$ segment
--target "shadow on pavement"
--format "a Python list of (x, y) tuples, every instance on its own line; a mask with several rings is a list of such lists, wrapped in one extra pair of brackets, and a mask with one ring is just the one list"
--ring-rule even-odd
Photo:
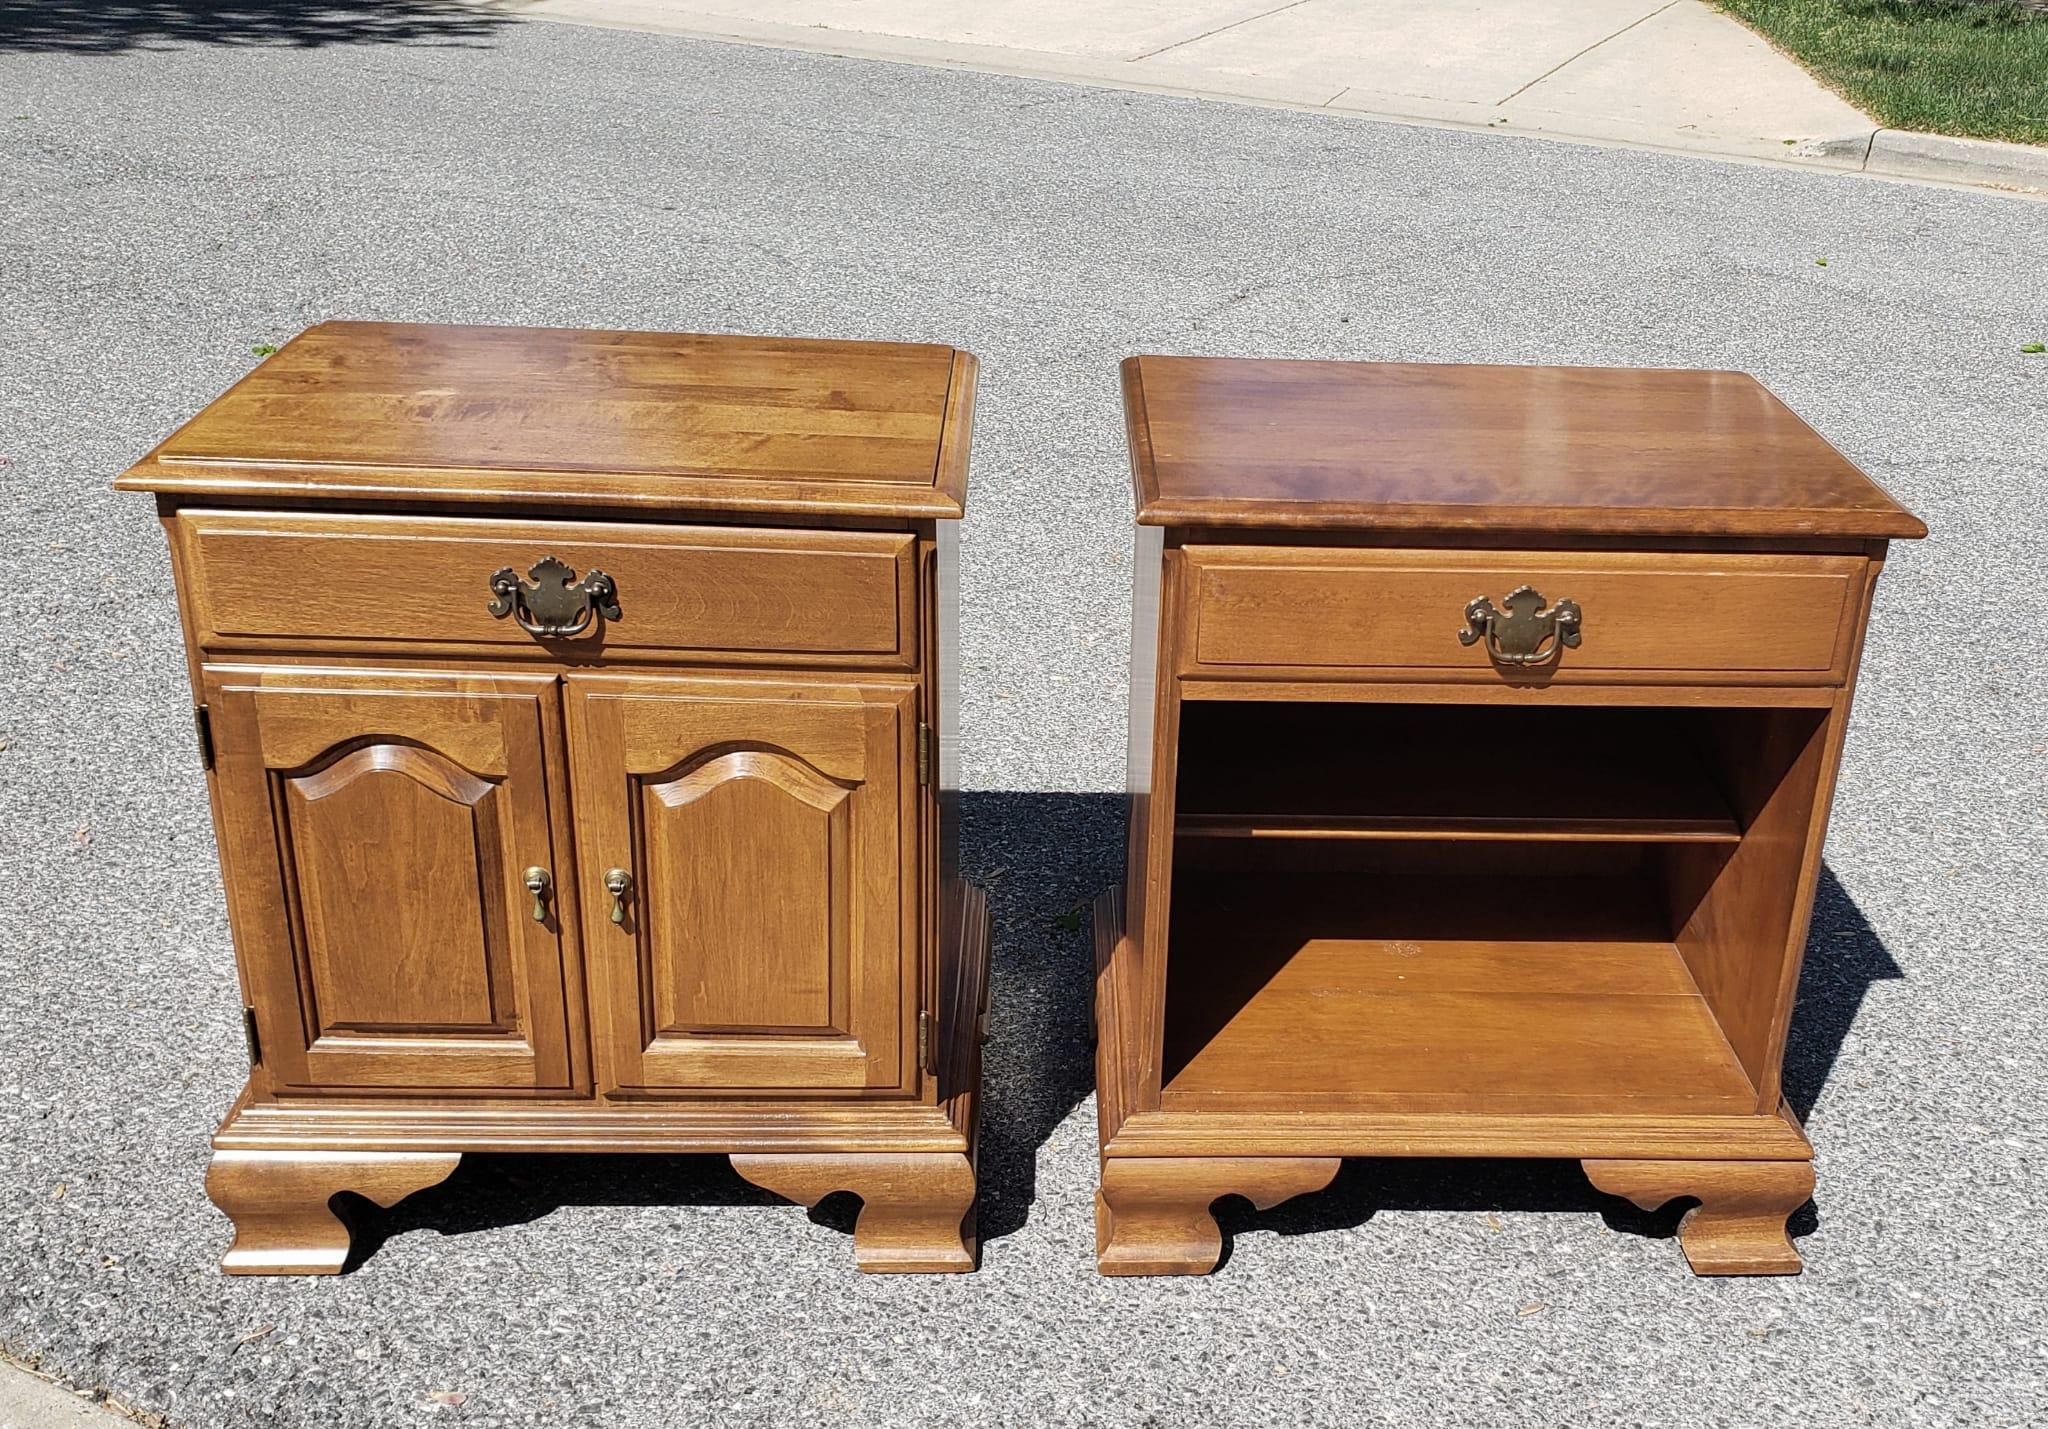
[[(1037, 1152), (1095, 1087), (1091, 1018), (1094, 953), (1091, 905), (1096, 895), (1124, 879), (1125, 796), (1105, 793), (968, 793), (961, 797), (962, 874), (987, 889), (993, 925), (990, 1039), (984, 1048), (982, 1129), (980, 1141), (981, 1229), (986, 1241), (1021, 1229), (1035, 1198)], [(1093, 1148), (1096, 1130), (1091, 1118), (1080, 1133)]]
[[(1261, 1230), (1289, 1236), (1358, 1227), (1382, 1211), (1533, 1212), (1597, 1212), (1612, 1230), (1655, 1238), (1673, 1237), (1688, 1202), (1678, 1202), (1652, 1213), (1642, 1212), (1626, 1201), (1595, 1191), (1574, 1160), (1466, 1159), (1347, 1159), (1329, 1188), (1259, 1213), (1240, 1197), (1227, 1197), (1215, 1208), (1224, 1236), (1223, 1266), (1229, 1263), (1237, 1235)], [(1802, 1234), (1818, 1225), (1809, 1205), (1792, 1218), (1793, 1234)]]
[(1832, 872), (1824, 866), (1818, 885), (1814, 911), (1786, 1053), (1783, 1076), (1785, 1097), (1801, 1120), (1809, 1116), (1838, 1058), (1870, 986), (1877, 981), (1898, 980), (1906, 976)]
[[(534, 1222), (565, 1206), (781, 1205), (781, 1199), (739, 1178), (723, 1155), (469, 1154), (447, 1181), (410, 1196), (387, 1211), (351, 1193), (337, 1199), (354, 1235), (345, 1269), (353, 1269), (392, 1238), (420, 1229), (455, 1235)], [(819, 1207), (813, 1218), (851, 1232), (856, 1206), (833, 1205), (847, 1198), (836, 1197)]]
[[(1112, 794), (965, 793), (960, 798), (961, 872), (987, 889), (993, 928), (990, 1038), (984, 1049), (978, 1226), (985, 1242), (1021, 1229), (1034, 1202), (1037, 1151), (1092, 1089), (1094, 1077), (1089, 1012), (1094, 955), (1088, 903), (1123, 875), (1124, 799)], [(781, 1199), (740, 1179), (722, 1155), (471, 1155), (448, 1180), (385, 1211), (353, 1195), (342, 1202), (355, 1234), (351, 1268), (393, 1236), (424, 1228), (450, 1235), (534, 1221), (565, 1205), (779, 1205)], [(849, 1195), (834, 1195), (809, 1212), (811, 1221), (851, 1233), (860, 1203)]]
[(187, 0), (0, 0), (0, 52), (52, 51), (82, 54), (116, 54), (134, 49), (186, 43), (304, 47), (357, 43), (445, 44), (481, 41), (511, 18), (440, 0), (319, 0), (297, 5), (287, 0), (229, 0), (225, 3)]

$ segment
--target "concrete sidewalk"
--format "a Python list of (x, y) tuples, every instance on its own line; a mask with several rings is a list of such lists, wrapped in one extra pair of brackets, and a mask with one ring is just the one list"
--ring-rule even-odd
[(115, 1414), (0, 1356), (0, 1429), (134, 1429), (135, 1421)]
[(497, 0), (493, 7), (533, 16), (736, 39), (1329, 109), (1769, 158), (1803, 142), (1871, 132), (1876, 123), (1825, 88), (1748, 29), (1699, 0), (1183, 0), (858, 0)]
[(546, 19), (1341, 113), (1355, 116), (1999, 187), (2048, 189), (2048, 150), (1886, 131), (1744, 26), (1701, 0), (1131, 0), (1108, 6), (1097, 0), (466, 0), (482, 8)]

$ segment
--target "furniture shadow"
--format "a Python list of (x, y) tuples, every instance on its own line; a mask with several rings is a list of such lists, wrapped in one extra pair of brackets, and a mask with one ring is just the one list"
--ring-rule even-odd
[[(567, 1206), (783, 1206), (787, 1201), (740, 1178), (723, 1155), (620, 1154), (466, 1153), (450, 1178), (384, 1209), (350, 1192), (336, 1197), (336, 1207), (352, 1230), (351, 1250), (342, 1270), (351, 1271), (392, 1238), (423, 1229), (454, 1236), (534, 1222)], [(850, 1197), (834, 1196), (810, 1213), (813, 1220), (851, 1233), (857, 1205)]]
[[(1366, 1224), (1382, 1211), (1430, 1211), (1488, 1213), (1596, 1213), (1611, 1231), (1654, 1239), (1671, 1239), (1695, 1199), (1682, 1197), (1649, 1212), (1594, 1188), (1573, 1159), (1399, 1159), (1347, 1158), (1329, 1187), (1259, 1212), (1240, 1196), (1225, 1196), (1214, 1209), (1225, 1243), (1218, 1269), (1229, 1262), (1238, 1235), (1261, 1231), (1287, 1236), (1351, 1229)], [(1822, 1222), (1810, 1200), (1789, 1218), (1788, 1231), (1795, 1239), (1812, 1233)]]
[[(1091, 1092), (1094, 1082), (1090, 1001), (1093, 973), (1092, 898), (1123, 877), (1125, 800), (1114, 794), (965, 793), (959, 799), (961, 874), (986, 889), (992, 925), (990, 1038), (983, 1048), (978, 1225), (983, 1242), (1010, 1234), (1023, 1226), (1035, 1194), (1036, 1151)], [(351, 1194), (338, 1201), (354, 1233), (350, 1269), (391, 1238), (418, 1229), (453, 1235), (532, 1222), (565, 1206), (784, 1205), (782, 1199), (741, 1179), (722, 1155), (470, 1153), (448, 1180), (411, 1196), (387, 1211)], [(851, 1234), (859, 1208), (857, 1197), (837, 1193), (808, 1212), (811, 1221)]]
[[(1241, 1197), (1226, 1197), (1215, 1209), (1225, 1235), (1225, 1264), (1235, 1235), (1260, 1230), (1291, 1236), (1361, 1226), (1382, 1210), (1598, 1213), (1611, 1231), (1669, 1239), (1693, 1201), (1684, 1197), (1650, 1213), (1591, 1187), (1575, 1160), (1460, 1159), (1357, 1159), (1347, 1159), (1330, 1187), (1260, 1213)], [(1784, 1093), (1800, 1119), (1808, 1117), (1836, 1063), (1872, 983), (1906, 976), (1830, 869), (1822, 869), (1784, 1066)], [(1821, 1222), (1810, 1201), (1788, 1223), (1793, 1237), (1809, 1235)]]
[(1802, 1121), (1809, 1116), (1837, 1062), (1867, 994), (1874, 982), (1904, 979), (1906, 975), (1830, 869), (1823, 867), (1818, 884), (1814, 909), (1784, 1061), (1783, 1080), (1785, 1098)]
[[(1124, 880), (1127, 801), (1121, 793), (968, 792), (960, 797), (961, 873), (987, 891), (992, 926), (989, 1040), (984, 1046), (979, 1171), (981, 1237), (988, 1242), (1022, 1228), (1035, 1197), (1037, 1152), (1095, 1088), (1092, 994), (1095, 967), (1091, 906), (1097, 894)], [(1084, 1130), (1092, 1146), (1095, 1133), (1092, 1124)]]
[(336, 44), (476, 44), (513, 18), (445, 0), (313, 0), (302, 4), (284, 0), (9, 0), (0, 0), (0, 53), (38, 51), (104, 55), (188, 43), (308, 48)]

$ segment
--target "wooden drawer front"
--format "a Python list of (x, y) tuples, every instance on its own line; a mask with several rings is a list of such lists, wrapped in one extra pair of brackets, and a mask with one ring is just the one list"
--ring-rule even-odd
[[(910, 534), (341, 515), (284, 516), (188, 510), (175, 523), (197, 640), (210, 651), (289, 645), (332, 652), (377, 647), (516, 650), (576, 662), (599, 654), (644, 659), (709, 659), (720, 663), (789, 662), (906, 669), (914, 663), (914, 539)], [(569, 565), (579, 580), (599, 568), (615, 583), (620, 616), (569, 638), (529, 635), (513, 616), (493, 617), (491, 577), (508, 566), (527, 584), (530, 567), (550, 555)]]
[[(1843, 679), (1868, 562), (1862, 557), (1646, 553), (1378, 551), (1195, 546), (1186, 548), (1191, 627), (1180, 664), (1190, 670), (1227, 666), (1352, 672), (1365, 679), (1397, 672), (1446, 672), (1433, 678), (1654, 679), (1739, 676), (1774, 683), (1827, 683)], [(1459, 641), (1468, 603), (1482, 595), (1504, 609), (1509, 593), (1526, 583), (1551, 603), (1574, 600), (1582, 611), (1581, 642), (1554, 661), (1522, 669), (1495, 662), (1482, 639), (1468, 646)]]

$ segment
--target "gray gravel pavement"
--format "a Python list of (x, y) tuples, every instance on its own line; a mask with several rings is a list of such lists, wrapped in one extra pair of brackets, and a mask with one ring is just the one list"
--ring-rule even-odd
[[(2041, 1275), (2047, 825), (2048, 359), (2018, 349), (2048, 336), (2048, 208), (2016, 199), (554, 26), (471, 24), (444, 35), (331, 22), (318, 46), (147, 45), (0, 25), (0, 537), (12, 656), (0, 692), (0, 1345), (185, 1424), (1056, 1425), (2030, 1425), (2048, 1415)], [(201, 1194), (206, 1138), (242, 1072), (230, 957), (163, 546), (147, 501), (110, 493), (112, 475), (251, 364), (250, 349), (329, 316), (804, 333), (959, 342), (985, 361), (964, 565), (965, 863), (989, 884), (998, 916), (982, 1273), (950, 1279), (854, 1276), (843, 1208), (816, 1220), (742, 1184), (716, 1159), (472, 1158), (452, 1182), (375, 1219), (382, 1249), (338, 1280), (229, 1280), (213, 1270), (228, 1229)], [(1091, 1270), (1094, 1113), (1083, 1030), (1088, 934), (1068, 913), (1119, 869), (1129, 512), (1114, 364), (1137, 350), (1403, 359), (1695, 365), (1753, 370), (1932, 524), (1931, 541), (1897, 549), (1881, 590), (1793, 1051), (1792, 1087), (1824, 1161), (1799, 1280), (1695, 1281), (1659, 1217), (1596, 1196), (1569, 1164), (1351, 1164), (1330, 1193), (1233, 1221), (1235, 1254), (1213, 1279), (1104, 1281)]]

